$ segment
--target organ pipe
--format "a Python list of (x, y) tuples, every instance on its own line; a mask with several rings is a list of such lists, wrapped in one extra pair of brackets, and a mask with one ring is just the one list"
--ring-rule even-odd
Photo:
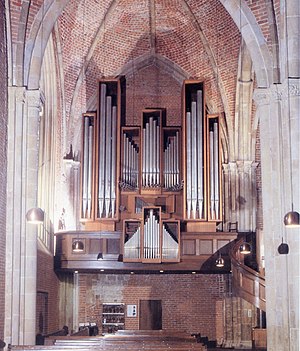
[(142, 166), (142, 183), (143, 187), (154, 188), (160, 186), (160, 127), (157, 120), (150, 116), (148, 123), (147, 121), (142, 131), (143, 135), (143, 144), (142, 159), (143, 157)]
[(180, 189), (181, 185), (179, 182), (179, 157), (178, 142), (179, 134), (177, 130), (175, 136), (168, 138), (167, 145), (164, 151), (164, 187), (168, 190), (175, 191)]
[(218, 123), (214, 121), (214, 122), (210, 124), (209, 133), (209, 140), (210, 160), (209, 164), (210, 170), (209, 175), (210, 173), (210, 213), (211, 219), (219, 219), (220, 215), (220, 199), (219, 192), (220, 188), (219, 175), (219, 142)]
[(144, 231), (143, 254), (143, 258), (146, 259), (160, 259), (160, 226), (159, 219), (157, 219), (153, 209), (150, 209), (144, 221)]
[(141, 230), (139, 226), (136, 231), (133, 234), (124, 244), (124, 257), (126, 258), (135, 259), (139, 259), (140, 257), (140, 246), (141, 234)]
[(186, 112), (186, 202), (187, 214), (186, 212), (187, 219), (203, 219), (204, 186), (203, 147), (204, 136), (203, 129), (203, 115), (202, 106), (203, 102), (202, 95), (202, 91), (198, 89), (196, 96), (196, 101), (192, 101), (189, 107), (191, 112)]
[(138, 163), (139, 157), (139, 151), (138, 147), (129, 135), (128, 137), (125, 131), (123, 134), (123, 156), (122, 173), (122, 177), (120, 185), (122, 189), (129, 190), (136, 190), (138, 187), (139, 161)]
[(179, 245), (175, 235), (174, 234), (170, 229), (167, 224), (163, 223), (162, 242), (163, 240), (162, 249), (162, 258), (165, 259), (176, 259), (178, 256)]
[(99, 138), (99, 152), (98, 187), (98, 214), (100, 218), (111, 218), (115, 217), (116, 209), (116, 175), (117, 135), (117, 106), (113, 105), (113, 97), (107, 94), (107, 86), (103, 82), (100, 87), (100, 109)]

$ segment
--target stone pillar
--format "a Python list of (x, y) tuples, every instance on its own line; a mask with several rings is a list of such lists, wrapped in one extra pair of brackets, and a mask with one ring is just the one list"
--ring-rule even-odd
[[(80, 188), (80, 162), (76, 161), (72, 159), (65, 159), (64, 162), (65, 186), (63, 200), (64, 205), (66, 212), (66, 230), (80, 230), (80, 194), (79, 196)], [(68, 201), (65, 200), (68, 199)]]
[[(299, 211), (299, 155), (300, 145), (299, 112), (299, 82), (295, 89), (289, 91), (288, 86), (277, 85), (267, 89), (256, 89), (254, 97), (257, 105), (257, 112), (260, 122), (261, 148), (262, 184), (263, 216), (264, 220), (263, 227), (266, 284), (267, 318), (267, 333), (268, 351), (285, 350), (298, 350), (299, 339), (299, 228), (293, 229), (284, 228), (283, 221), (284, 214), (291, 210), (291, 202), (292, 196), (295, 210)], [(280, 255), (277, 249), (283, 237), (289, 245), (291, 252), (287, 255)], [(298, 101), (298, 105), (294, 108), (288, 108), (293, 99)], [(289, 103), (289, 95), (295, 92)]]
[(238, 227), (239, 231), (247, 232), (256, 230), (256, 171), (257, 163), (250, 161), (238, 161), (236, 162), (231, 162), (227, 165), (223, 164), (224, 199), (225, 226), (227, 229), (228, 225), (228, 222), (238, 222)]
[(35, 344), (36, 295), (37, 229), (34, 225), (26, 224), (26, 212), (37, 205), (38, 161), (40, 94), (39, 90), (29, 91), (22, 87), (10, 87), (8, 92), (9, 102), (8, 129), (8, 146), (7, 203), (6, 272), (5, 343), (10, 344)]

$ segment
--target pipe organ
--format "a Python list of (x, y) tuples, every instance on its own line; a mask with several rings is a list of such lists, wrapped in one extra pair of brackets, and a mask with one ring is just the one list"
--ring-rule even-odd
[(219, 115), (206, 115), (205, 108), (204, 83), (196, 80), (188, 80), (183, 83), (182, 98), (182, 121), (180, 126), (171, 126), (165, 108), (146, 108), (141, 111), (141, 125), (127, 126), (125, 113), (126, 109), (125, 79), (121, 78), (102, 79), (99, 83), (98, 113), (84, 114), (82, 127), (81, 190), (81, 220), (88, 230), (112, 231), (123, 229), (123, 241), (122, 246), (124, 262), (177, 262), (180, 258), (180, 228), (184, 227), (185, 232), (202, 232), (202, 226), (210, 221), (212, 230), (216, 232), (216, 226), (222, 219), (222, 188), (220, 172), (220, 138)]

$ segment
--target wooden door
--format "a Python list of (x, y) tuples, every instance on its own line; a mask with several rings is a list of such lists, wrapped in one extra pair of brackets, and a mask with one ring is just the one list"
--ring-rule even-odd
[(141, 300), (140, 302), (139, 325), (139, 329), (142, 330), (158, 330), (162, 329), (162, 309), (161, 300)]

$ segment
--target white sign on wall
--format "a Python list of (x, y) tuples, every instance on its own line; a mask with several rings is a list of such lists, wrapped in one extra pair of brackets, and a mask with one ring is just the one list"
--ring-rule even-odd
[(127, 305), (127, 317), (137, 317), (137, 305)]

